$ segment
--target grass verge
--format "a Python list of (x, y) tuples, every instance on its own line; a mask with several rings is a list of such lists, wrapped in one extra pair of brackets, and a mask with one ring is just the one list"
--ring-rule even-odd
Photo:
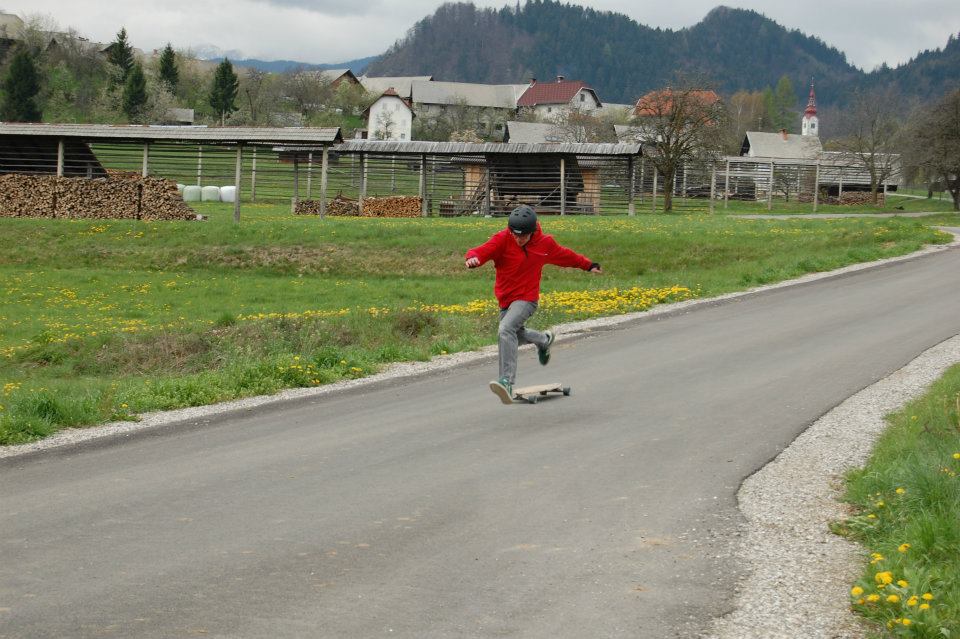
[[(496, 341), (496, 309), (492, 297), (493, 268), (467, 272), (461, 255), (503, 227), (502, 219), (320, 219), (292, 216), (286, 206), (247, 206), (240, 224), (234, 224), (229, 204), (197, 207), (211, 218), (206, 222), (147, 223), (135, 221), (0, 219), (0, 386), (0, 444), (20, 443), (43, 437), (61, 428), (132, 418), (143, 412), (204, 404), (367, 375), (394, 361), (426, 360), (435, 355), (473, 349)], [(604, 276), (594, 277), (572, 269), (545, 269), (538, 326), (644, 310), (656, 304), (723, 293), (900, 254), (950, 239), (915, 219), (745, 220), (721, 216), (545, 217), (543, 227), (562, 243), (604, 264)]]
[(928, 639), (960, 636), (960, 415), (960, 365), (949, 370), (927, 393), (887, 419), (890, 424), (865, 467), (849, 474), (846, 497), (858, 513), (834, 528), (862, 544), (870, 554), (862, 575), (850, 589), (853, 609), (874, 624), (874, 636), (918, 637)]

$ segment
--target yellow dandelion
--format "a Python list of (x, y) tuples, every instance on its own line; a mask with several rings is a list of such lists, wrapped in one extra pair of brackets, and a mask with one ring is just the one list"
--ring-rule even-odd
[(863, 588), (859, 586), (856, 586), (851, 589), (851, 595), (855, 597), (859, 597), (864, 592)]
[(889, 603), (897, 603), (901, 600), (900, 599), (899, 595), (895, 594), (891, 594), (886, 597), (886, 601)]
[(868, 595), (866, 599), (867, 601), (872, 603), (876, 602), (880, 600), (880, 595), (873, 593), (869, 595)]
[(930, 601), (934, 599), (934, 597), (931, 593), (927, 592), (922, 595), (922, 599), (926, 601)]
[(898, 494), (904, 494), (906, 491), (906, 489), (901, 487), (898, 487), (895, 492)]
[(910, 597), (907, 601), (907, 605), (911, 607), (916, 606), (919, 602), (919, 601), (918, 597), (914, 595)]
[(876, 583), (885, 585), (889, 584), (893, 582), (893, 574), (889, 571), (884, 571), (875, 574), (875, 579)]
[(867, 515), (868, 520), (869, 519), (876, 519), (877, 516), (875, 514), (871, 513)]
[(912, 621), (908, 618), (903, 618), (901, 623), (905, 626), (910, 626), (912, 623)]
[(910, 585), (909, 584), (906, 580), (898, 580), (896, 584), (902, 588), (906, 588)]
[(912, 546), (908, 543), (904, 543), (899, 546), (898, 547), (898, 551), (901, 553), (906, 553), (909, 549)]
[(953, 454), (953, 458), (956, 459), (960, 460), (960, 452), (956, 452)]
[(929, 609), (930, 607), (931, 606), (927, 603), (923, 603), (919, 605), (918, 609), (924, 611)]

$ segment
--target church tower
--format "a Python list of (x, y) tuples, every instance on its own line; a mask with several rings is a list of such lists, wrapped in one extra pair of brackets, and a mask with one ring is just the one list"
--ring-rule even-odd
[(819, 130), (816, 103), (813, 82), (811, 84), (808, 103), (804, 112), (801, 125), (801, 135), (806, 136), (814, 136), (819, 137)]

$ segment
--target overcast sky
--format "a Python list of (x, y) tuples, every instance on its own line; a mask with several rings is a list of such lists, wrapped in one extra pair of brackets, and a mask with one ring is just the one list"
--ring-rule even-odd
[[(435, 0), (162, 0), (0, 0), (0, 10), (25, 17), (38, 14), (52, 19), (63, 31), (70, 27), (94, 41), (109, 42), (123, 25), (133, 46), (146, 50), (162, 47), (168, 40), (177, 49), (214, 47), (244, 57), (272, 60), (285, 59), (314, 63), (335, 63), (379, 54), (404, 35), (409, 28), (444, 2)], [(960, 13), (956, 0), (744, 0), (733, 2), (698, 0), (663, 2), (628, 0), (600, 0), (591, 3), (575, 2), (595, 9), (618, 11), (647, 26), (675, 29), (696, 25), (717, 4), (758, 10), (782, 25), (815, 36), (844, 52), (850, 62), (868, 71), (884, 62), (894, 67), (925, 49), (943, 48), (950, 34), (960, 33)], [(477, 6), (501, 7), (508, 2), (475, 0)]]

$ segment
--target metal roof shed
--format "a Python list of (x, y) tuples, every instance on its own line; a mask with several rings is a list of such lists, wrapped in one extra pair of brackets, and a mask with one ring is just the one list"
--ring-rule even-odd
[(313, 147), (323, 152), (325, 170), (329, 146), (343, 141), (340, 128), (214, 127), (78, 124), (0, 123), (0, 139), (12, 139), (20, 142), (44, 138), (57, 140), (56, 175), (61, 178), (64, 174), (64, 157), (68, 142), (74, 143), (78, 141), (86, 143), (109, 142), (139, 143), (143, 145), (142, 175), (146, 176), (149, 168), (150, 144), (158, 142), (231, 146), (236, 148), (234, 219), (239, 222), (242, 156), (243, 146), (260, 146), (293, 145)]
[[(475, 184), (476, 198), (483, 201), (481, 209), (491, 213), (491, 190), (494, 182), (513, 195), (541, 193), (543, 202), (550, 201), (549, 209), (558, 205), (560, 214), (566, 214), (568, 206), (568, 193), (573, 191), (579, 171), (569, 171), (577, 166), (578, 158), (618, 158), (627, 160), (628, 211), (634, 215), (634, 160), (641, 155), (641, 146), (637, 144), (585, 143), (480, 143), (409, 141), (350, 140), (333, 149), (339, 155), (358, 155), (360, 159), (360, 203), (366, 195), (366, 173), (368, 156), (418, 156), (420, 163), (419, 195), (422, 201), (422, 214), (427, 216), (426, 179), (427, 158), (461, 159), (465, 157), (482, 157), (486, 166), (484, 178)], [(532, 169), (528, 180), (519, 174), (518, 170), (527, 164)]]

